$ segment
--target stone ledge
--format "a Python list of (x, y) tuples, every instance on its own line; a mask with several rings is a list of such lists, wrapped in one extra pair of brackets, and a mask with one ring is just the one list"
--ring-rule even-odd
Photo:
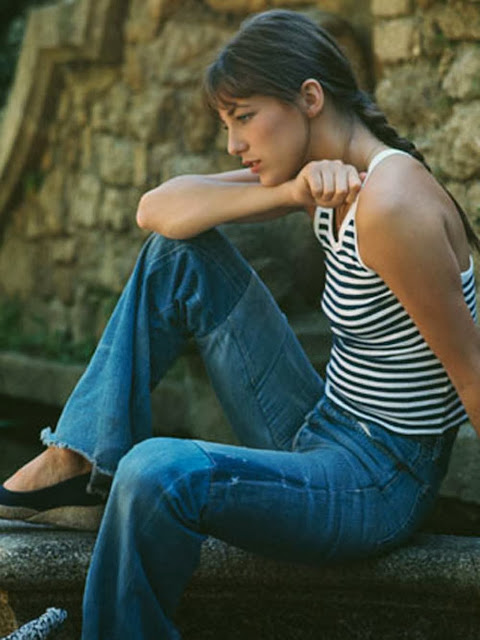
[[(419, 534), (406, 546), (382, 557), (331, 567), (315, 568), (263, 559), (210, 538), (203, 546), (200, 566), (188, 588), (181, 606), (179, 618), (185, 639), (206, 640), (213, 637), (258, 639), (299, 638), (334, 640), (341, 638), (414, 638), (418, 640), (461, 639), (475, 640), (480, 622), (480, 538), (473, 538)], [(49, 606), (66, 606), (70, 612), (69, 621), (60, 637), (64, 640), (78, 640), (82, 589), (94, 540), (94, 534), (33, 528), (23, 524), (0, 522), (0, 609), (0, 620), (16, 619), (20, 625)], [(347, 636), (346, 628), (355, 620), (361, 625)], [(444, 626), (445, 635), (439, 634), (439, 622)]]
[(55, 68), (72, 60), (89, 62), (99, 60), (106, 64), (118, 61), (121, 55), (121, 24), (124, 13), (125, 0), (74, 0), (70, 2), (34, 9), (30, 14), (12, 89), (0, 132), (2, 143), (0, 147), (0, 221), (7, 212), (9, 204), (15, 193), (22, 175), (38, 152), (43, 134), (58, 84)]

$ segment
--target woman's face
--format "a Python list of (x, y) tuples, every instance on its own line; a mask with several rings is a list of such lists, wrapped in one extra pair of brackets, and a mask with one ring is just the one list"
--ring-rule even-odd
[(309, 152), (309, 122), (300, 107), (282, 102), (274, 97), (256, 95), (246, 98), (234, 99), (227, 107), (219, 109), (219, 114), (228, 132), (228, 153), (240, 157), (244, 165), (257, 175), (264, 186), (272, 186), (280, 184), (294, 177), (307, 161)]

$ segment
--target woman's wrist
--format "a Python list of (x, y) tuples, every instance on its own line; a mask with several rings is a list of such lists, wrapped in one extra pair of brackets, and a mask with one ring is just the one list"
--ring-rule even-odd
[(295, 199), (294, 184), (295, 181), (291, 179), (278, 185), (272, 188), (277, 190), (279, 202), (277, 206), (286, 208), (299, 207), (306, 206), (296, 198)]

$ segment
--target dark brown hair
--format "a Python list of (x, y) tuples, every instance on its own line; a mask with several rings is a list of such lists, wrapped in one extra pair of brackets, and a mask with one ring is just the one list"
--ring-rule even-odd
[[(271, 96), (292, 104), (298, 97), (301, 85), (308, 78), (316, 78), (339, 110), (357, 115), (373, 134), (386, 145), (408, 152), (431, 171), (423, 156), (411, 141), (399, 135), (368, 93), (359, 88), (352, 66), (340, 47), (329, 33), (303, 14), (287, 10), (270, 10), (253, 16), (244, 21), (236, 35), (227, 43), (207, 70), (204, 86), (208, 103), (214, 108), (225, 106), (236, 98), (244, 98), (255, 94)], [(454, 203), (461, 217), (470, 245), (480, 252), (480, 240), (473, 229), (466, 214), (451, 193), (443, 187)]]

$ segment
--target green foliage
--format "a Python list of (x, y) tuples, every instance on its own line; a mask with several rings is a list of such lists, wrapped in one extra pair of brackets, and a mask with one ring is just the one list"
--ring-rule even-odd
[(52, 359), (65, 363), (86, 363), (94, 352), (96, 342), (93, 338), (80, 342), (73, 342), (69, 333), (57, 331), (50, 332), (44, 319), (36, 317), (33, 322), (35, 329), (26, 333), (22, 328), (23, 306), (17, 299), (5, 299), (1, 301), (0, 312), (0, 350), (9, 350), (16, 351), (30, 355)]

